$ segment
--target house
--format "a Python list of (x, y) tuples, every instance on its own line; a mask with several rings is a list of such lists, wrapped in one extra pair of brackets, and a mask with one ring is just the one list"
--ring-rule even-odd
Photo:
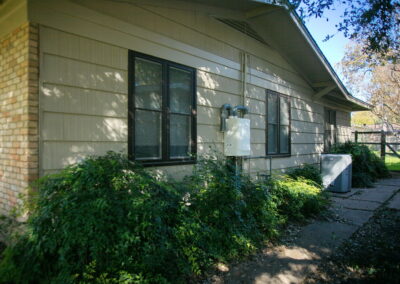
[(59, 170), (89, 155), (103, 154), (110, 150), (125, 153), (158, 171), (180, 177), (188, 172), (196, 161), (192, 154), (202, 155), (214, 151), (223, 151), (223, 133), (219, 131), (220, 109), (222, 104), (245, 105), (250, 109), (247, 117), (251, 120), (251, 156), (243, 159), (243, 170), (257, 175), (309, 163), (318, 165), (321, 152), (335, 141), (344, 141), (350, 138), (350, 111), (369, 109), (368, 105), (349, 94), (298, 17), (282, 5), (269, 5), (266, 0), (251, 1), (239, 0), (193, 0), (187, 1), (145, 0), (0, 0), (0, 209), (6, 211), (17, 202), (17, 196), (36, 178)]

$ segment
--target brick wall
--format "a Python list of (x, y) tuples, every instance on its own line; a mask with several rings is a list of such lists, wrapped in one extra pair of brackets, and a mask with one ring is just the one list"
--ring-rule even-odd
[(38, 64), (38, 29), (37, 25), (26, 23), (4, 37), (0, 39), (0, 213), (6, 213), (17, 203), (19, 194), (24, 192), (29, 184), (38, 177)]

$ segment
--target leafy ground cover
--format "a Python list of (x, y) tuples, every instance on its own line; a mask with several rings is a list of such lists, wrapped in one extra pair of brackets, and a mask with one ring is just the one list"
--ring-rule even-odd
[(319, 168), (318, 169), (315, 165), (311, 165), (307, 164), (301, 167), (292, 169), (288, 171), (288, 176), (294, 179), (298, 179), (299, 177), (305, 179), (313, 181), (319, 186), (323, 186), (322, 176), (321, 176)]
[(340, 283), (344, 284), (371, 283), (389, 283), (393, 284), (400, 283), (400, 212), (383, 207), (377, 211), (374, 216), (355, 233), (350, 239), (343, 243), (339, 249), (327, 260), (320, 265), (317, 272), (309, 276), (305, 283)]
[(208, 269), (217, 263), (224, 263), (247, 256), (278, 236), (281, 229), (287, 222), (303, 220), (323, 210), (327, 202), (319, 186), (314, 182), (302, 177), (254, 181), (245, 175), (236, 175), (232, 163), (218, 159), (200, 159), (192, 174), (181, 181), (172, 181), (158, 178), (139, 166), (131, 162), (124, 156), (111, 152), (105, 156), (89, 158), (56, 174), (40, 179), (27, 200), (30, 215), (23, 231), (10, 239), (0, 264), (0, 283), (183, 283), (200, 276)]

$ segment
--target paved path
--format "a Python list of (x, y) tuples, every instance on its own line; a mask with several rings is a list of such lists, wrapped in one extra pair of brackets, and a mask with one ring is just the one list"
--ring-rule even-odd
[(326, 221), (316, 221), (302, 228), (297, 234), (291, 245), (284, 245), (267, 249), (252, 259), (230, 268), (223, 266), (221, 270), (221, 275), (212, 277), (211, 282), (215, 284), (222, 283), (254, 283), (259, 284), (263, 283), (282, 284), (300, 283), (304, 280), (308, 273), (316, 269), (320, 259), (330, 255), (342, 242), (348, 238), (373, 215), (374, 210), (390, 199), (388, 203), (389, 208), (400, 210), (400, 175), (392, 178), (381, 180), (375, 184), (375, 188), (361, 189), (352, 189), (350, 193), (340, 194), (332, 194), (332, 220)]

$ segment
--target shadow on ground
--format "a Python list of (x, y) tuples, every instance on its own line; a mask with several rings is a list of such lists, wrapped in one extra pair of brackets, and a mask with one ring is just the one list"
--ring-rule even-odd
[(392, 206), (400, 206), (400, 193), (393, 197), (395, 193), (400, 189), (400, 175), (395, 175), (391, 178), (378, 181), (373, 188), (352, 189), (350, 193), (340, 194), (336, 193), (332, 194), (329, 218), (325, 220), (315, 220), (299, 230), (291, 241), (278, 246), (267, 248), (247, 261), (238, 264), (231, 267), (220, 266), (218, 273), (204, 283), (235, 283), (302, 283), (308, 274), (315, 272), (321, 260), (328, 257), (346, 240), (373, 216), (374, 212), (392, 197)]

